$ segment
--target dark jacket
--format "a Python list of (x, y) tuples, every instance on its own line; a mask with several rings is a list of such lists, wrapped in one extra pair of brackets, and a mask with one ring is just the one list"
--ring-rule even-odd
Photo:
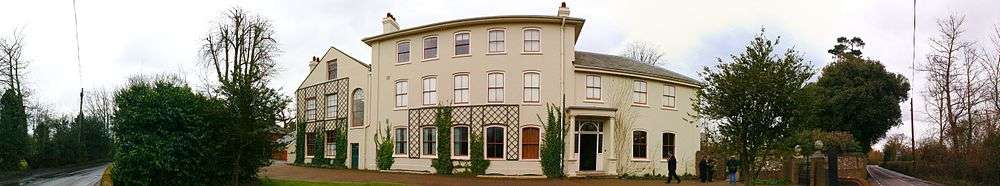
[(668, 170), (671, 172), (675, 172), (677, 168), (677, 162), (675, 158), (673, 157), (671, 157), (668, 161)]
[(739, 161), (734, 159), (728, 159), (726, 162), (727, 172), (729, 173), (733, 173), (737, 172), (739, 165)]

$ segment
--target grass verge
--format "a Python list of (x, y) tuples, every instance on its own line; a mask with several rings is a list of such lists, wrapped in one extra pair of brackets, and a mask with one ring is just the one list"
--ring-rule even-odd
[(400, 186), (404, 184), (393, 183), (377, 182), (321, 182), (301, 181), (291, 180), (269, 179), (262, 179), (261, 184), (263, 186)]

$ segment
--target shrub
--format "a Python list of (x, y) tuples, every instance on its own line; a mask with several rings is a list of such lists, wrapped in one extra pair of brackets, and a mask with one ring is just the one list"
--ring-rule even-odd
[[(485, 170), (489, 168), (490, 162), (484, 159), (484, 155), (482, 150), (472, 150), (470, 153), (470, 165), (469, 170), (472, 174), (476, 175), (480, 175), (485, 174)], [(484, 149), (484, 143), (482, 137), (479, 133), (474, 132), (470, 132), (470, 136), (471, 140), (470, 145), (470, 149)]]
[[(228, 146), (219, 143), (220, 139), (225, 139), (228, 135), (221, 126), (232, 119), (222, 100), (216, 99), (193, 93), (190, 87), (181, 84), (176, 80), (158, 80), (151, 82), (133, 79), (129, 86), (116, 92), (115, 102), (119, 110), (115, 113), (113, 131), (119, 141), (115, 145), (114, 163), (115, 167), (112, 172), (115, 185), (220, 185), (233, 176), (232, 164), (223, 153)], [(58, 126), (54, 142), (61, 138)]]
[(325, 152), (324, 143), (326, 139), (326, 132), (333, 132), (331, 131), (327, 131), (321, 128), (316, 129), (315, 135), (312, 142), (315, 148), (313, 149), (314, 155), (313, 153), (313, 158), (310, 163), (311, 164), (319, 166), (328, 165), (330, 164), (330, 160), (326, 158)]
[(388, 120), (386, 120), (386, 125), (384, 133), (376, 134), (374, 141), (376, 145), (376, 160), (377, 166), (379, 170), (386, 170), (391, 169), (391, 167), (394, 162), (394, 158), (392, 157), (393, 151), (394, 146), (391, 140), (391, 128), (389, 124)]
[(338, 127), (332, 132), (336, 132), (336, 138), (334, 144), (336, 147), (335, 152), (335, 156), (330, 163), (334, 168), (342, 168), (340, 169), (346, 168), (345, 163), (347, 156), (347, 139), (346, 126), (342, 125), (338, 125)]
[(562, 154), (564, 150), (564, 142), (563, 137), (560, 132), (564, 131), (564, 128), (562, 124), (563, 120), (563, 114), (560, 108), (550, 104), (547, 108), (547, 113), (545, 130), (546, 132), (543, 141), (541, 152), (542, 153), (541, 162), (544, 175), (549, 178), (562, 177), (563, 175), (563, 168), (561, 167), (563, 155)]
[(295, 144), (296, 142), (295, 151), (295, 158), (294, 163), (297, 164), (304, 164), (305, 154), (305, 124), (300, 122), (295, 122), (296, 128), (296, 135)]
[(452, 174), (454, 167), (451, 157), (450, 146), (450, 132), (452, 124), (452, 107), (438, 107), (435, 119), (435, 125), (437, 129), (437, 159), (433, 160), (432, 165), (436, 170), (438, 174)]
[(13, 89), (7, 89), (0, 98), (0, 135), (0, 150), (0, 166), (0, 172), (7, 171), (14, 171), (19, 170), (21, 160), (25, 158), (29, 151), (27, 129), (27, 119), (24, 108), (23, 99), (19, 93)]

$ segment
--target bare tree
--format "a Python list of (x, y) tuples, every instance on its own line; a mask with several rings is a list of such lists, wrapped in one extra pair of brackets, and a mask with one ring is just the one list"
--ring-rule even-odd
[[(962, 16), (951, 15), (948, 17), (937, 21), (940, 34), (937, 38), (931, 38), (931, 47), (933, 52), (927, 56), (927, 62), (921, 70), (927, 72), (929, 84), (928, 91), (931, 101), (937, 104), (932, 108), (938, 110), (937, 116), (943, 120), (939, 133), (941, 142), (943, 142), (945, 132), (952, 133), (956, 132), (960, 130), (957, 121), (962, 111), (962, 100), (958, 99), (962, 85), (961, 82), (961, 75), (962, 71), (961, 67), (960, 56), (962, 52), (972, 47), (973, 43), (962, 39), (964, 32), (965, 20)], [(952, 143), (958, 142), (959, 140), (957, 135), (950, 135)]]
[(0, 56), (3, 56), (0, 60), (0, 66), (3, 70), (0, 73), (0, 82), (8, 86), (7, 88), (14, 90), (18, 96), (23, 95), (22, 86), (23, 85), (22, 80), (28, 61), (23, 57), (24, 37), (20, 30), (14, 30), (10, 36), (2, 39), (0, 39)]
[(652, 65), (656, 65), (661, 62), (664, 53), (657, 45), (647, 42), (634, 41), (628, 44), (625, 49), (621, 52), (621, 56), (635, 60), (644, 63)]
[(986, 104), (985, 114), (987, 115), (989, 124), (987, 131), (996, 131), (1000, 125), (1000, 25), (994, 25), (993, 31), (989, 37), (992, 43), (992, 47), (988, 48), (984, 54), (984, 58), (981, 62), (984, 75), (983, 87), (984, 97)]
[(612, 85), (606, 90), (609, 90), (608, 102), (610, 107), (615, 108), (614, 117), (615, 126), (612, 130), (614, 137), (614, 154), (618, 161), (616, 169), (619, 174), (632, 174), (640, 172), (644, 172), (652, 168), (648, 165), (642, 166), (626, 159), (631, 158), (631, 148), (633, 126), (636, 122), (639, 115), (632, 105), (633, 100), (632, 82), (622, 78), (609, 78), (608, 85)]

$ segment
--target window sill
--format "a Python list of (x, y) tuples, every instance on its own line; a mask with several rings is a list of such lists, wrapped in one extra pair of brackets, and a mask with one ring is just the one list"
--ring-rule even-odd
[(662, 158), (664, 159), (660, 159), (659, 162), (667, 162), (670, 160), (666, 158)]
[(675, 111), (676, 111), (678, 110), (674, 107), (661, 107), (662, 110)]
[(486, 53), (487, 56), (496, 55), (507, 55), (507, 53), (505, 52), (489, 52), (491, 53)]
[(539, 102), (526, 102), (521, 104), (523, 106), (542, 106), (543, 104)]
[(393, 111), (395, 111), (408, 110), (408, 107), (397, 107), (393, 108)]
[(396, 66), (398, 66), (410, 64), (412, 63), (408, 61), (406, 62), (399, 62), (393, 64)]
[(604, 101), (600, 100), (588, 99), (584, 99), (583, 102), (588, 103), (599, 103), (601, 104), (606, 103)]
[(521, 52), (521, 55), (541, 55), (544, 53), (538, 52)]
[(363, 125), (359, 125), (361, 126), (351, 126), (348, 128), (352, 130), (355, 129), (363, 129), (367, 126)]
[(540, 159), (521, 159), (518, 161), (527, 162), (540, 162)]
[(463, 102), (459, 103), (455, 103), (451, 104), (454, 106), (463, 105), (468, 105), (471, 103), (467, 102)]
[(451, 158), (454, 160), (471, 160), (470, 157), (471, 156), (452, 156)]
[(485, 160), (494, 161), (504, 161), (507, 159), (501, 158), (484, 158)]
[(459, 55), (455, 55), (451, 57), (453, 58), (456, 58), (469, 57), (472, 55), (470, 54), (463, 54)]
[(632, 159), (631, 160), (631, 161), (636, 162), (650, 162), (650, 159), (644, 158), (634, 158)]
[(435, 58), (422, 59), (421, 62), (435, 61), (439, 59), (440, 58), (435, 57)]
[(649, 108), (649, 105), (645, 104), (637, 103), (632, 103), (631, 106), (640, 107)]
[(423, 159), (437, 159), (437, 156), (435, 155), (428, 155), (424, 154), (426, 155), (420, 155), (420, 157), (418, 158)]

